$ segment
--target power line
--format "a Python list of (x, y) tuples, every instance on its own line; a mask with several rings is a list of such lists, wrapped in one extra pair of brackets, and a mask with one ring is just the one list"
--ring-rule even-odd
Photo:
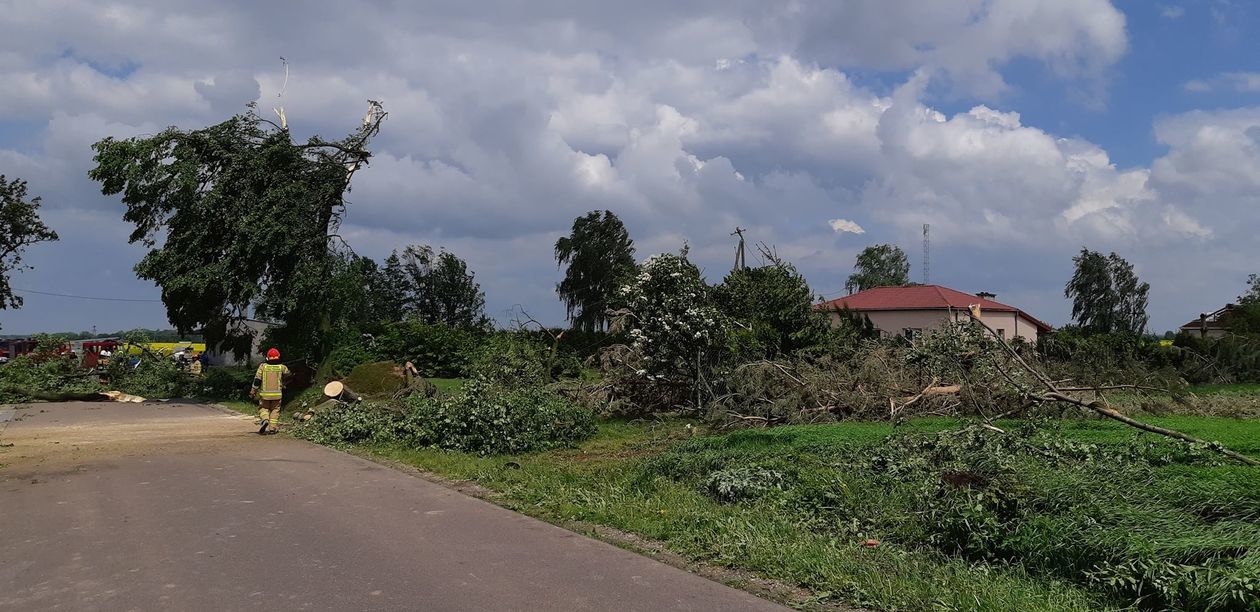
[(15, 292), (67, 298), (102, 301), (131, 302), (144, 302), (148, 303), (161, 302), (160, 299), (115, 298), (106, 297), (86, 296), (56, 293), (25, 289), (12, 288)]

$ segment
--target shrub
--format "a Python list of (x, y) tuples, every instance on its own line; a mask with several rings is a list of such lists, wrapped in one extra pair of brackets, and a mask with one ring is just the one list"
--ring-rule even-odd
[(247, 368), (213, 367), (206, 371), (205, 375), (198, 383), (198, 396), (222, 400), (240, 400), (248, 397), (248, 392), (255, 372)]
[(591, 412), (537, 386), (508, 389), (472, 380), (456, 395), (434, 398), (413, 397), (408, 400), (408, 409), (403, 427), (406, 443), (413, 446), (427, 446), (487, 455), (525, 452), (572, 445), (592, 435), (595, 430), (594, 418)]
[(321, 377), (334, 378), (343, 378), (349, 376), (356, 366), (374, 361), (377, 359), (372, 352), (361, 344), (349, 344), (338, 347), (330, 352), (320, 373)]
[(577, 376), (580, 372), (580, 365), (572, 355), (562, 354), (552, 354), (552, 347), (536, 335), (516, 332), (500, 332), (490, 336), (471, 356), (467, 372), (468, 376), (481, 379), (487, 382), (515, 386), (544, 383), (562, 376)]
[(317, 443), (338, 446), (354, 444), (378, 444), (395, 442), (398, 438), (398, 429), (402, 419), (401, 413), (371, 402), (340, 403), (333, 409), (315, 413), (311, 420), (306, 422), (295, 431), (297, 436)]
[(110, 387), (123, 392), (148, 398), (170, 398), (197, 394), (199, 389), (187, 372), (181, 369), (173, 360), (162, 355), (143, 355), (134, 366), (123, 356), (111, 360), (106, 370)]
[(706, 491), (720, 502), (735, 502), (755, 499), (772, 490), (780, 490), (784, 488), (784, 475), (779, 471), (758, 467), (745, 467), (741, 466), (712, 472), (705, 484)]
[(484, 332), (479, 330), (458, 328), (440, 324), (426, 324), (413, 319), (389, 324), (381, 334), (374, 339), (371, 351), (377, 358), (398, 362), (411, 361), (425, 377), (464, 377), (469, 360), (484, 337)]
[(412, 447), (429, 447), (476, 453), (484, 455), (525, 452), (569, 446), (589, 437), (595, 430), (594, 418), (591, 412), (539, 387), (508, 389), (471, 380), (460, 392), (450, 396), (428, 397), (414, 395), (407, 399), (402, 411), (393, 410), (374, 403), (340, 404), (337, 408), (318, 414), (298, 430), (301, 437), (323, 444), (401, 444)]

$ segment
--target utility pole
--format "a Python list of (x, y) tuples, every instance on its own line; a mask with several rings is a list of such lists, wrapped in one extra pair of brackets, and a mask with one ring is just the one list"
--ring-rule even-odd
[(922, 227), (922, 276), (924, 285), (930, 284), (930, 257), (929, 224), (924, 223)]
[(734, 231), (729, 235), (734, 236), (738, 235), (739, 237), (735, 255), (735, 262), (733, 271), (739, 271), (746, 268), (745, 259), (745, 240), (743, 234), (745, 230), (737, 226)]

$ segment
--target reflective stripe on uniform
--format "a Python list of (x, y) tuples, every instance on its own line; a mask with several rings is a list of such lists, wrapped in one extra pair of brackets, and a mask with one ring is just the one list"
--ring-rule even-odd
[(258, 396), (262, 399), (280, 399), (282, 396), (282, 376), (287, 367), (279, 364), (262, 364), (259, 369), (259, 378), (261, 378), (261, 384)]

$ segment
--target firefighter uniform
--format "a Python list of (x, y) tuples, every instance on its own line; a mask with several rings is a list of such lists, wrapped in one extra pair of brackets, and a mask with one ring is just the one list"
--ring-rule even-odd
[(266, 363), (260, 364), (256, 372), (253, 386), (253, 390), (260, 402), (259, 417), (263, 424), (258, 433), (265, 433), (269, 424), (272, 431), (277, 430), (283, 392), (284, 380), (291, 374), (286, 365), (278, 363), (278, 357), (274, 360), (270, 360)]

